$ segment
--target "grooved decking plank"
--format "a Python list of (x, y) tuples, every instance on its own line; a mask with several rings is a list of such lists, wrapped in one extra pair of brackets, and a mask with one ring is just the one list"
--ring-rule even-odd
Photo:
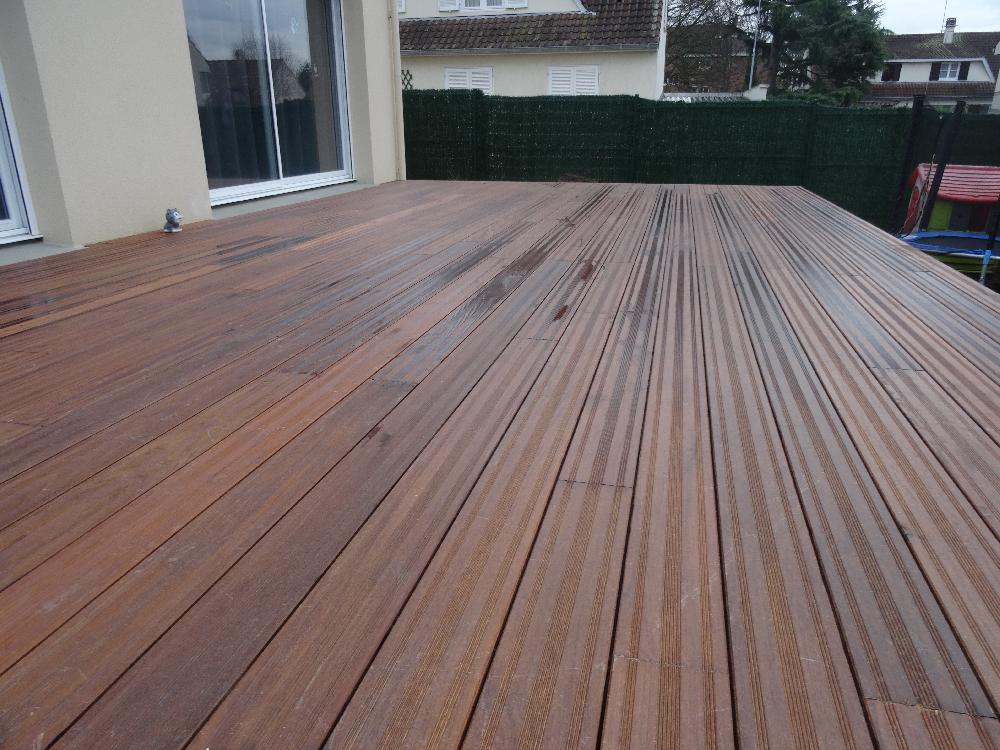
[[(403, 247), (382, 267), (360, 256), (337, 271), (333, 285), (313, 283), (307, 294), (253, 295), (228, 302), (235, 308), (259, 309), (253, 325), (247, 318), (237, 327), (229, 314), (212, 313), (209, 326), (192, 324), (189, 318), (173, 315), (170, 327), (158, 326), (155, 318), (141, 310), (128, 310), (127, 320), (86, 320), (83, 327), (107, 326), (128, 337), (130, 325), (139, 327), (130, 335), (143, 337), (151, 329), (170, 343), (156, 359), (141, 359), (141, 349), (124, 362), (113, 340), (102, 341), (98, 353), (80, 353), (79, 365), (70, 369), (53, 367), (46, 370), (53, 384), (25, 378), (18, 389), (4, 388), (4, 393), (17, 407), (9, 411), (13, 415), (19, 410), (38, 415), (29, 405), (33, 393), (52, 401), (55, 394), (65, 394), (65, 407), (49, 414), (46, 427), (0, 459), (0, 477), (9, 478), (107, 426), (142, 409), (165, 398), (174, 397), (189, 383), (199, 399), (207, 386), (215, 387), (224, 367), (229, 364), (240, 373), (263, 359), (277, 364), (336, 333), (362, 315), (377, 316), (415, 304), (433, 288), (447, 283), (478, 259), (476, 246), (462, 245), (466, 254), (402, 262), (413, 239), (394, 230), (381, 239), (384, 247)], [(495, 224), (494, 234), (501, 235), (507, 226), (525, 223), (520, 215), (515, 212), (487, 215), (463, 229), (460, 222), (451, 242), (462, 242)], [(169, 299), (150, 303), (157, 316), (167, 316), (175, 306)], [(69, 380), (88, 385), (85, 397), (65, 382)], [(196, 348), (185, 343), (194, 330), (202, 341)], [(92, 342), (95, 337), (76, 331), (73, 339)], [(195, 297), (212, 299), (210, 287)], [(371, 295), (373, 284), (381, 290)], [(192, 311), (202, 316), (208, 311)], [(440, 244), (447, 251), (448, 241)]]
[[(59, 461), (45, 463), (1, 486), (8, 497), (0, 518), (16, 517), (56, 497), (56, 502), (47, 504), (38, 512), (0, 532), (0, 550), (4, 549), (6, 537), (15, 540), (20, 547), (30, 551), (26, 554), (17, 553), (17, 561), (5, 574), (15, 576), (57, 549), (66, 535), (80, 533), (155, 485), (218, 441), (227, 435), (216, 423), (216, 435), (202, 450), (195, 450), (196, 441), (186, 441), (184, 434), (193, 432), (198, 436), (201, 423), (212, 420), (207, 414), (214, 409), (232, 409), (231, 403), (260, 389), (252, 381), (217, 404), (143, 446), (136, 452), (59, 495), (60, 480), (68, 484), (78, 475), (74, 470), (119, 455), (126, 446), (134, 445), (142, 433), (142, 421), (163, 429), (162, 409), (136, 424), (134, 419), (120, 426), (116, 431), (59, 455)], [(427, 286), (421, 296), (401, 295), (382, 308), (380, 314), (365, 317), (341, 335), (328, 340), (331, 345), (320, 344), (303, 350), (280, 365), (281, 369), (291, 373), (321, 371), (345, 355), (357, 344), (395, 323), (395, 316), (423, 301), (423, 295), (434, 294), (435, 286)], [(516, 233), (506, 233), (483, 243), (490, 262), (463, 280), (457, 288), (461, 289), (490, 271), (491, 263), (502, 262), (503, 253), (517, 250), (518, 242), (512, 241), (527, 230), (522, 228)], [(32, 528), (44, 528), (45, 538), (41, 539), (27, 532)], [(39, 493), (36, 475), (45, 477), (45, 490)], [(178, 457), (171, 452), (177, 443), (183, 446), (183, 454)], [(270, 403), (277, 402), (287, 394), (275, 391)], [(280, 347), (270, 346), (267, 354), (271, 358)], [(145, 466), (149, 474), (135, 472), (136, 466)], [(557, 210), (566, 205), (564, 198), (552, 207)], [(67, 503), (71, 505), (67, 510), (59, 506)]]
[[(183, 742), (194, 732), (389, 490), (499, 354), (483, 343), (501, 344), (533, 310), (533, 300), (544, 295), (569, 264), (560, 258), (545, 261), (575, 236), (555, 216), (552, 229), (532, 243), (524, 240), (518, 253), (494, 280), (469, 297), (426, 336), (453, 337), (452, 318), (461, 320), (474, 337), (460, 352), (437, 351), (436, 358), (444, 365), (419, 384), (371, 380), (348, 399), (363, 411), (371, 396), (367, 391), (398, 390), (406, 401), (382, 419), (387, 410), (371, 415), (365, 440), (328, 459), (334, 468), (316, 467), (309, 457), (324, 446), (326, 434), (341, 437), (337, 418), (325, 419), (322, 430), (309, 429), (299, 444), (286, 448), (272, 466), (265, 466), (147, 560), (119, 591), (101, 596), (94, 604), (105, 609), (131, 597), (130, 589), (157, 581), (171, 588), (173, 596), (190, 601), (222, 575), (217, 584), (154, 645), (66, 735), (66, 741), (89, 745), (111, 725), (124, 747), (145, 738)], [(184, 612), (173, 602), (156, 610), (130, 630), (129, 648), (145, 648), (165, 627), (158, 621)], [(171, 726), (160, 726), (143, 712), (153, 707), (142, 698), (161, 691), (188, 696), (183, 708), (178, 703)], [(178, 550), (194, 547), (210, 557), (192, 571), (202, 583), (180, 580), (175, 586), (168, 562)], [(282, 498), (264, 519), (240, 519), (239, 504), (263, 502), (272, 497)], [(75, 700), (93, 700), (106, 685), (91, 679)], [(182, 681), (203, 678), (210, 672), (212, 689), (187, 690), (179, 687)], [(234, 599), (246, 599), (259, 615), (247, 622), (242, 609), (233, 606)], [(496, 317), (489, 314), (511, 292), (524, 291)], [(605, 190), (579, 188), (589, 195), (599, 207), (608, 201)], [(185, 667), (162, 670), (157, 664), (178, 664), (177, 643), (188, 656)], [(233, 553), (246, 551), (266, 531), (264, 538), (227, 573), (225, 568), (237, 561)], [(226, 527), (226, 548), (216, 550), (220, 522)], [(129, 650), (119, 646), (111, 657), (121, 665)], [(417, 317), (410, 326), (399, 326), (399, 335), (417, 339), (406, 328), (422, 324)], [(356, 377), (358, 365), (344, 364), (344, 375)], [(491, 322), (481, 329), (476, 323), (485, 318)], [(141, 703), (123, 711), (121, 705)]]
[[(845, 291), (862, 305), (875, 321), (899, 343), (922, 369), (948, 388), (971, 417), (1000, 445), (1000, 347), (995, 339), (977, 329), (939, 301), (918, 292), (909, 281), (915, 274), (892, 273), (878, 267), (870, 272), (858, 272), (856, 246), (843, 237), (834, 236), (823, 240), (830, 242), (826, 252), (800, 253), (802, 264), (824, 267), (835, 276)], [(813, 214), (790, 201), (775, 204), (776, 195), (770, 194), (763, 200), (771, 206), (769, 222), (775, 229), (781, 228), (802, 247), (812, 247), (821, 224)], [(774, 205), (785, 206), (785, 211), (776, 214)], [(917, 252), (909, 249), (907, 259)]]
[(695, 190), (699, 198), (696, 214), (702, 313), (705, 334), (714, 462), (718, 492), (733, 681), (738, 738), (741, 746), (788, 742), (800, 747), (869, 747), (872, 742), (833, 611), (807, 527), (749, 335), (704, 192)]
[[(0, 267), (0, 281), (5, 291), (0, 304), (0, 330), (26, 316), (39, 321), (52, 312), (93, 301), (99, 295), (120, 291), (167, 276), (214, 265), (219, 252), (246, 244), (262, 243), (281, 234), (297, 233), (304, 228), (312, 232), (357, 230), (370, 223), (371, 217), (344, 209), (350, 201), (359, 203), (371, 197), (345, 196), (335, 201), (324, 201), (283, 210), (278, 218), (273, 210), (243, 217), (236, 233), (233, 226), (203, 223), (193, 232), (170, 235), (152, 233), (101, 243), (75, 252), (69, 256), (58, 255), (25, 264)], [(429, 188), (426, 182), (410, 198), (402, 196), (393, 197), (391, 188), (380, 192), (380, 207), (394, 220), (417, 214), (412, 202), (436, 205), (448, 198), (448, 187)], [(254, 228), (266, 224), (266, 232), (255, 233)]]
[(792, 219), (810, 229), (817, 241), (828, 244), (829, 252), (821, 259), (842, 273), (872, 279), (903, 310), (913, 313), (965, 354), (987, 364), (996, 362), (996, 345), (1000, 342), (1000, 305), (982, 294), (997, 296), (959, 274), (942, 274), (949, 269), (937, 260), (870, 226), (861, 231), (851, 232), (858, 225), (855, 218), (831, 206), (814, 195), (791, 189), (783, 189), (781, 196), (786, 210), (781, 222)]
[[(987, 325), (989, 330), (996, 334), (1000, 320), (1000, 299), (997, 294), (969, 277), (955, 272), (932, 256), (917, 250), (901, 240), (854, 216), (815, 194), (800, 188), (782, 188), (782, 197), (792, 195), (808, 206), (812, 213), (837, 232), (853, 235), (858, 248), (876, 262), (869, 265), (876, 275), (886, 268), (906, 277), (908, 281), (919, 286), (955, 312), (963, 315), (971, 323)], [(825, 234), (816, 235), (822, 243), (826, 238)]]
[[(424, 747), (436, 744), (455, 746), (460, 742), (509, 607), (559, 475), (560, 466), (581, 413), (612, 327), (609, 315), (586, 315), (574, 318), (453, 526), (393, 627), (328, 740), (325, 747)], [(616, 273), (605, 274), (600, 270), (592, 295), (622, 298), (625, 291)], [(653, 201), (648, 187), (626, 208), (632, 222), (644, 224)], [(636, 259), (636, 247), (619, 239), (614, 243), (612, 261)]]
[(866, 467), (809, 360), (808, 354), (791, 326), (767, 277), (775, 270), (761, 265), (761, 256), (771, 261), (782, 256), (736, 202), (722, 193), (711, 198), (731, 272), (798, 489), (852, 665), (863, 695), (876, 700), (993, 717), (991, 705)]
[(874, 733), (880, 746), (906, 748), (939, 748), (943, 750), (994, 750), (1000, 746), (1000, 724), (996, 720), (973, 717), (965, 714), (940, 711), (923, 707), (875, 701), (867, 701)]
[[(793, 328), (808, 351), (814, 367), (869, 470), (879, 490), (946, 615), (995, 710), (1000, 696), (1000, 655), (995, 644), (1000, 643), (1000, 595), (995, 582), (1000, 580), (1000, 543), (968, 498), (976, 489), (974, 484), (959, 485), (943, 466), (922, 435), (884, 389), (876, 372), (860, 366), (849, 340), (815, 304), (800, 274), (771, 274), (771, 281)], [(778, 247), (792, 258), (791, 250), (780, 237), (772, 236)], [(758, 215), (756, 221), (766, 228), (772, 222)]]
[(0, 588), (0, 696), (0, 745), (7, 747), (453, 747), (457, 746), (712, 747), (752, 746), (989, 748), (998, 746), (1000, 671), (997, 372), (1000, 354), (1000, 298), (800, 188), (409, 182), (189, 228), (180, 236), (147, 234), (0, 270), (0, 373)]
[(626, 555), (602, 735), (602, 747), (726, 748), (735, 746), (715, 495), (711, 454), (698, 283), (695, 264), (694, 228), (690, 220), (691, 196), (678, 192), (665, 250), (669, 256), (646, 411), (646, 424), (639, 460), (631, 533)]
[[(344, 397), (436, 323), (470, 304), (466, 299), (471, 292), (480, 318), (499, 302), (494, 284), (503, 285), (503, 273), (497, 278), (495, 268), (486, 263), (441, 291), (395, 324), (389, 332), (366, 343), (294, 393), (286, 409), (277, 403), (145, 494), (92, 533), (83, 536), (17, 583), (0, 593), (0, 612), (9, 617), (10, 626), (0, 641), (0, 668), (6, 667), (188, 521), (202, 511), (318, 419)], [(64, 571), (77, 569), (81, 562), (140, 519), (146, 531), (142, 534), (130, 534), (126, 543), (119, 544), (97, 564), (77, 572), (67, 592)], [(42, 610), (32, 610), (31, 603), (41, 597), (55, 602)], [(240, 452), (237, 447), (245, 442), (257, 449)], [(476, 318), (466, 318), (466, 329), (473, 326)], [(191, 486), (200, 488), (200, 493), (190, 493)], [(181, 501), (167, 502), (177, 494)], [(527, 237), (519, 245), (525, 251)]]
[[(1000, 578), (1000, 543), (968, 498), (977, 491), (972, 483), (959, 487), (919, 432), (880, 384), (881, 374), (862, 365), (848, 343), (800, 284), (801, 275), (772, 275), (772, 282), (794, 329), (810, 353), (812, 363), (866, 463), (879, 490), (935, 594), (991, 702), (995, 712), (1000, 696), (1000, 655), (995, 644), (1000, 643), (1000, 595), (996, 583)], [(783, 252), (790, 253), (788, 241), (772, 233)], [(959, 356), (956, 371), (968, 363)], [(984, 404), (979, 404), (976, 415), (981, 417)]]
[(924, 372), (876, 372), (875, 374), (891, 398), (907, 416), (936, 457), (995, 535), (1000, 536), (1000, 447), (964, 412), (947, 391)]
[[(947, 379), (934, 378), (906, 354), (887, 329), (849, 294), (839, 279), (813, 259), (796, 236), (786, 231), (761, 208), (760, 191), (745, 189), (740, 193), (745, 212), (754, 214), (774, 252), (783, 256), (788, 269), (793, 269), (806, 288), (820, 303), (850, 346), (871, 370), (896, 403), (907, 420), (916, 424), (921, 439), (929, 444), (944, 468), (990, 527), (996, 532), (997, 483), (993, 481), (1000, 456), (1000, 446), (982, 427), (993, 421), (986, 406), (967, 396), (960, 388), (950, 387)], [(955, 367), (967, 372), (968, 364), (961, 360)], [(913, 389), (896, 387), (903, 382), (914, 384)]]
[[(252, 742), (276, 746), (317, 746), (323, 742), (437, 547), (466, 503), (469, 494), (546, 362), (560, 333), (552, 330), (554, 340), (517, 336), (401, 479), (269, 645), (188, 746), (194, 748), (209, 745), (236, 746)], [(534, 328), (533, 321), (548, 317), (553, 300), (573, 298), (578, 304), (558, 321), (563, 333), (575, 318), (580, 301), (590, 293), (595, 280), (591, 273), (582, 278), (578, 270), (602, 262), (608, 247), (598, 240), (584, 245), (581, 258), (565, 252), (574, 261), (521, 330)], [(295, 704), (300, 721), (273, 722), (266, 707), (280, 703)], [(392, 363), (377, 376), (392, 379), (412, 372), (412, 362)], [(368, 583), (364, 591), (355, 584), (359, 579)]]
[(484, 682), (463, 744), (471, 747), (548, 746), (594, 745), (598, 736), (624, 552), (641, 437), (667, 253), (665, 234), (672, 204), (670, 192), (659, 191), (646, 232), (621, 239), (638, 245), (639, 255), (561, 469), (554, 492)]

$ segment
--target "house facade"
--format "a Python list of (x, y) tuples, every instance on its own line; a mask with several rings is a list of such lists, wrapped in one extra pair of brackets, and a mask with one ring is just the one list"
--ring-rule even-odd
[(966, 101), (969, 112), (1000, 112), (1000, 31), (958, 32), (956, 19), (948, 18), (944, 33), (889, 35), (885, 40), (889, 55), (883, 70), (871, 80), (871, 89), (862, 102), (872, 106), (909, 106), (915, 94), (925, 94), (927, 104), (943, 108), (953, 107), (958, 100)]
[(53, 244), (78, 245), (160, 228), (166, 208), (178, 208), (188, 222), (211, 218), (229, 204), (256, 200), (263, 208), (278, 195), (311, 197), (349, 183), (373, 184), (404, 177), (396, 0), (88, 0), (6, 0), (0, 6), (0, 244), (40, 237)]
[(489, 94), (514, 96), (624, 94), (654, 99), (662, 94), (665, 44), (663, 5), (660, 0), (397, 0), (400, 22), (400, 39), (404, 85), (419, 89), (477, 88)]
[(748, 38), (746, 33), (735, 25), (721, 24), (697, 24), (671, 29), (668, 33), (665, 78), (665, 93), (670, 94), (677, 92), (709, 94), (744, 94), (758, 82), (760, 75), (755, 75), (752, 83), (750, 73), (751, 60), (759, 72), (761, 67), (761, 55), (754, 55), (752, 38)]

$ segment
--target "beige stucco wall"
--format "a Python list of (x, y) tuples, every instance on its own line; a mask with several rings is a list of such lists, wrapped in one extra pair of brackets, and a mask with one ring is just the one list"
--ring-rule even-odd
[[(48, 241), (81, 245), (161, 227), (165, 207), (179, 207), (188, 222), (212, 216), (181, 0), (0, 0), (0, 60), (6, 76), (14, 121), (24, 158), (28, 191), (36, 213), (38, 228)], [(373, 183), (402, 178), (402, 128), (395, 0), (343, 0), (354, 171), (359, 180)]]
[(345, 50), (354, 175), (357, 180), (374, 184), (405, 178), (398, 24), (396, 13), (396, 0), (343, 0), (342, 9), (344, 20)]
[[(156, 228), (166, 207), (175, 205), (191, 220), (209, 217), (207, 184), (180, 0), (105, 0), (83, 3), (73, 0), (8, 0), (0, 4), (4, 37), (0, 52), (10, 91), (13, 117), (24, 153), (29, 191), (39, 223), (48, 240), (79, 244)], [(20, 37), (15, 49), (7, 48), (7, 36)]]
[[(932, 62), (902, 62), (899, 82), (927, 82), (929, 79)], [(971, 61), (967, 81), (991, 81), (992, 79), (985, 65), (982, 60)], [(870, 79), (874, 82), (880, 80), (881, 72)]]
[(554, 65), (599, 65), (599, 94), (635, 94), (648, 98), (657, 98), (662, 90), (662, 70), (658, 65), (658, 50), (640, 51), (523, 53), (447, 55), (403, 55), (402, 66), (413, 74), (414, 89), (444, 89), (445, 68), (470, 68), (493, 67), (494, 95), (523, 96), (543, 95), (548, 93), (548, 69)]

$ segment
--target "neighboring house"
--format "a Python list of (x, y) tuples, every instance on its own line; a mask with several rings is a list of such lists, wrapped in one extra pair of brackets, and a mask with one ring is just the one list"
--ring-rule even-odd
[[(3, 0), (0, 4), (0, 244), (39, 236), (58, 244), (79, 245), (162, 227), (164, 210), (177, 207), (188, 222), (227, 212), (218, 205), (319, 188), (329, 194), (349, 182), (372, 184), (404, 177), (396, 0), (256, 0), (247, 3), (228, 0), (88, 0)], [(275, 203), (267, 200), (248, 204), (254, 209)], [(281, 200), (317, 196), (314, 191)]]
[(404, 85), (419, 89), (476, 88), (490, 94), (520, 96), (543, 95), (631, 94), (654, 99), (662, 93), (664, 57), (663, 9), (661, 0), (398, 0)]
[(863, 100), (864, 104), (878, 106), (909, 106), (914, 94), (924, 94), (928, 104), (944, 108), (953, 106), (959, 99), (967, 102), (969, 112), (1000, 112), (1000, 85), (997, 80), (1000, 69), (1000, 31), (960, 32), (956, 30), (956, 19), (948, 18), (944, 33), (891, 35), (884, 38), (890, 54), (881, 73), (872, 79), (871, 91)]
[[(668, 30), (664, 90), (668, 95), (677, 92), (712, 94), (733, 94), (746, 92), (750, 83), (750, 70), (753, 40), (736, 26), (723, 24), (700, 24)], [(759, 54), (755, 65), (760, 71), (761, 63)]]

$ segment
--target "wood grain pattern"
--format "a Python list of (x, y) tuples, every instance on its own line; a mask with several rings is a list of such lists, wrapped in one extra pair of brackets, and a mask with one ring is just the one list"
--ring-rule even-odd
[(0, 269), (0, 746), (14, 748), (659, 747), (1000, 748), (1000, 394), (1000, 298), (800, 188), (411, 182), (185, 228), (182, 235), (146, 234)]

